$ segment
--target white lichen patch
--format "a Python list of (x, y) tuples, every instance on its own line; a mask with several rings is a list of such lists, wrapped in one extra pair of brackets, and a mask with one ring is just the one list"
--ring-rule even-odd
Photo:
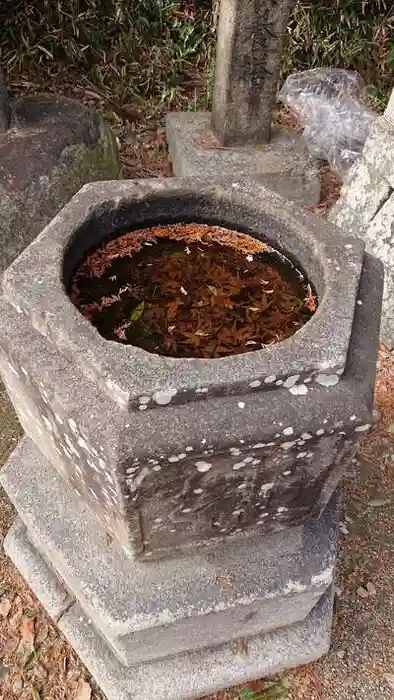
[(290, 427), (286, 427), (283, 431), (283, 434), (287, 436), (293, 435), (294, 431), (293, 427), (289, 426)]
[(176, 394), (177, 390), (173, 388), (168, 388), (170, 389), (156, 391), (153, 395), (153, 400), (159, 405), (166, 405), (170, 403), (172, 399)]
[(272, 490), (274, 486), (274, 482), (270, 482), (263, 484), (260, 488), (260, 492), (264, 497)]
[(211, 469), (212, 465), (211, 463), (203, 461), (198, 461), (195, 463), (195, 467), (196, 465), (198, 471), (202, 473), (209, 471)]
[(252, 388), (257, 388), (261, 386), (261, 381), (259, 380), (255, 380), (251, 382), (250, 382), (249, 386)]
[(356, 427), (355, 430), (355, 432), (364, 432), (370, 429), (371, 428), (371, 424), (368, 423), (368, 424), (361, 425)]
[(338, 375), (336, 374), (320, 374), (316, 375), (315, 380), (319, 385), (326, 387), (330, 387), (334, 386), (338, 383), (340, 379)]
[(240, 409), (244, 409), (245, 407), (245, 403), (241, 401), (239, 401), (238, 404), (237, 404)]
[(296, 443), (296, 441), (290, 441), (282, 443), (281, 448), (285, 450), (288, 450), (292, 448)]
[(229, 450), (230, 454), (233, 456), (237, 456), (241, 455), (242, 452), (241, 449), (235, 447), (231, 447)]
[(308, 387), (304, 384), (300, 384), (302, 385), (296, 385), (292, 387), (290, 387), (289, 391), (292, 395), (296, 395), (300, 396), (305, 395), (308, 393)]
[(143, 396), (139, 397), (139, 403), (143, 405), (149, 404), (150, 400), (150, 397), (148, 396)]
[(324, 429), (319, 429), (316, 431), (316, 435), (319, 436), (320, 436), (324, 435), (324, 431), (325, 433)]
[(276, 375), (270, 375), (264, 378), (264, 383), (267, 384), (274, 383), (276, 380)]
[(289, 377), (284, 381), (283, 386), (288, 389), (289, 389), (295, 385), (299, 379), (300, 377), (301, 376), (297, 374)]

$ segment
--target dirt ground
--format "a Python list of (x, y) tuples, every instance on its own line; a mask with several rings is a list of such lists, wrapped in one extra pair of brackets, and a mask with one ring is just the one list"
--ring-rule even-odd
[[(275, 687), (265, 691), (266, 682), (251, 684), (251, 688), (262, 691), (255, 700), (276, 698), (294, 700), (394, 700), (394, 534), (394, 357), (381, 347), (376, 392), (376, 407), (380, 413), (380, 422), (366, 440), (358, 460), (345, 483), (345, 518), (342, 525), (341, 546), (337, 576), (336, 610), (331, 651), (323, 660), (289, 673)], [(105, 700), (79, 659), (59, 633), (0, 548), (0, 700)], [(126, 177), (169, 175), (171, 171), (167, 159), (164, 134), (161, 130), (141, 128), (138, 132), (122, 134), (122, 160)], [(0, 387), (0, 466), (4, 462), (22, 433), (4, 390)], [(326, 168), (322, 168), (323, 197), (316, 211), (323, 214), (339, 193), (339, 184)], [(4, 537), (15, 515), (4, 493), (0, 491), (0, 542)], [(213, 700), (246, 699), (245, 690), (235, 689), (218, 693)]]

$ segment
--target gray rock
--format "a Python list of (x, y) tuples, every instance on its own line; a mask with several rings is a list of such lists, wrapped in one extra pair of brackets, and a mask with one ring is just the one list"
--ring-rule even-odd
[(73, 100), (49, 95), (35, 95), (22, 98), (13, 103), (11, 127), (7, 131), (5, 122), (0, 138), (0, 271), (4, 270), (12, 261), (34, 238), (72, 196), (87, 182), (98, 180), (113, 180), (120, 176), (120, 167), (115, 139), (110, 130), (98, 113)]

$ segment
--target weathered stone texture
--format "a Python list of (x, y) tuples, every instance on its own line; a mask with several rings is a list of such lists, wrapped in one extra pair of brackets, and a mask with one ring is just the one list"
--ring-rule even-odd
[(220, 5), (212, 118), (212, 125), (221, 145), (227, 146), (266, 143), (270, 141), (272, 113), (275, 103), (280, 68), (281, 52), (291, 11), (296, 4), (296, 0), (284, 0), (279, 3), (275, 0), (258, 0), (258, 2), (245, 2), (245, 0), (222, 0)]
[[(5, 298), (0, 306), (1, 372), (26, 432), (131, 554), (153, 558), (174, 551), (301, 525), (322, 511), (371, 421), (371, 372), (376, 358), (376, 312), (367, 323), (370, 331), (367, 339), (354, 325), (354, 313), (361, 315), (364, 302), (359, 288), (364, 246), (351, 237), (345, 245), (331, 226), (302, 212), (254, 184), (240, 187), (172, 180), (167, 182), (109, 183), (86, 186), (3, 276)], [(323, 303), (316, 316), (288, 341), (255, 352), (214, 361), (176, 360), (149, 354), (135, 347), (107, 342), (73, 306), (63, 287), (82, 252), (115, 229), (144, 221), (148, 210), (150, 218), (161, 220), (189, 218), (219, 220), (233, 228), (247, 229), (288, 251), (309, 273)], [(352, 347), (360, 341), (364, 346), (364, 359), (352, 364)], [(376, 287), (369, 301), (379, 308), (380, 274), (377, 269)], [(365, 370), (360, 379), (352, 376), (362, 366)]]
[(317, 204), (320, 199), (320, 182), (319, 173), (315, 163), (308, 153), (299, 135), (285, 129), (276, 126), (272, 129), (270, 143), (251, 147), (242, 147), (222, 148), (212, 131), (210, 123), (210, 114), (205, 112), (175, 112), (167, 115), (167, 139), (174, 172), (177, 177), (201, 177), (205, 175), (209, 181), (233, 178), (234, 182), (242, 182), (252, 179), (276, 193), (300, 206)]
[(332, 209), (328, 218), (346, 234), (356, 235), (365, 241), (367, 249), (384, 263), (385, 281), (381, 330), (381, 339), (390, 347), (394, 347), (394, 279), (392, 250), (394, 245), (394, 125), (384, 116), (377, 119), (366, 142), (362, 155), (352, 168), (342, 190), (340, 200)]

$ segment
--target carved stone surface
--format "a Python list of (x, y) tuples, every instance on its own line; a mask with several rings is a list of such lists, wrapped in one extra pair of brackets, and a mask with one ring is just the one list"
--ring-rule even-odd
[[(3, 280), (4, 297), (0, 309), (0, 369), (25, 431), (132, 555), (155, 557), (228, 539), (241, 542), (245, 537), (301, 525), (324, 509), (359, 441), (370, 426), (382, 283), (381, 267), (372, 258), (363, 256), (363, 244), (353, 238), (344, 239), (332, 226), (305, 213), (257, 185), (208, 184), (178, 180), (88, 184), (7, 271)], [(151, 223), (186, 220), (213, 221), (263, 237), (300, 263), (317, 289), (321, 305), (312, 320), (289, 340), (252, 353), (215, 360), (172, 359), (106, 341), (73, 306), (63, 287), (82, 254), (105, 236)]]
[(291, 11), (296, 4), (296, 0), (260, 0), (256, 3), (245, 0), (221, 0), (219, 17), (212, 119), (213, 128), (222, 145), (227, 146), (266, 143), (270, 141), (272, 112), (274, 108), (281, 62), (281, 52)]

